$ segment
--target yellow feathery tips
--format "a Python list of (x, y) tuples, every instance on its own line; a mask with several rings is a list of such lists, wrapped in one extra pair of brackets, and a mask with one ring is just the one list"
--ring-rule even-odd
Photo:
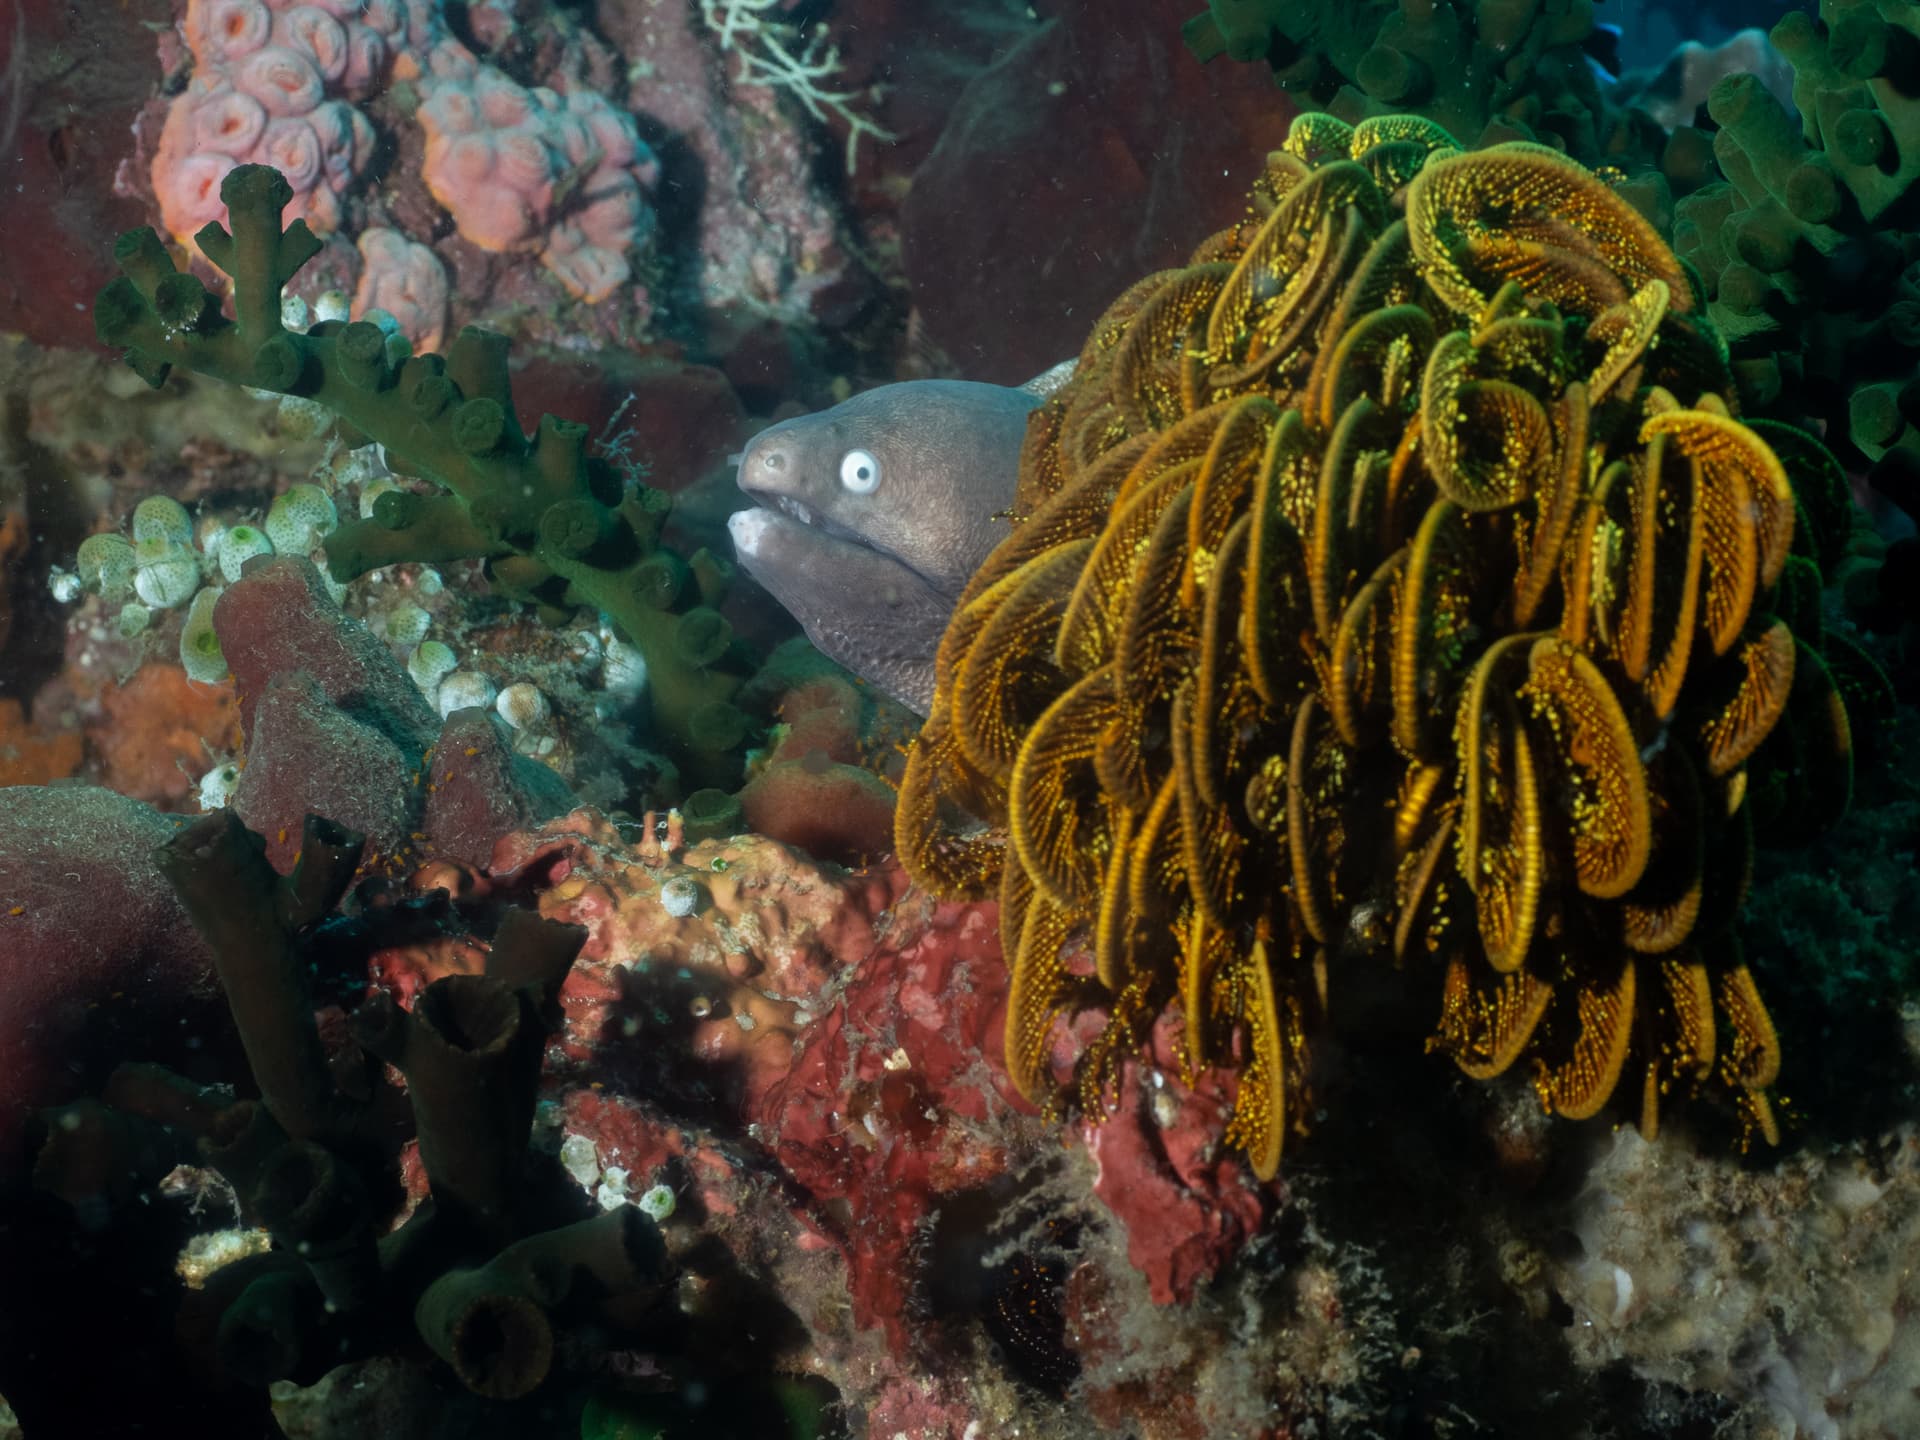
[(1462, 330), (1440, 338), (1429, 357), (1422, 390), (1423, 440), (1429, 470), (1442, 493), (1465, 511), (1504, 509), (1526, 499), (1553, 458), (1551, 423), (1541, 403), (1524, 388), (1501, 379), (1475, 379), (1477, 355), (1471, 338)]
[(1591, 982), (1578, 990), (1575, 999), (1575, 1035), (1569, 1056), (1562, 1062), (1542, 1065), (1535, 1077), (1536, 1090), (1547, 1108), (1570, 1119), (1590, 1118), (1607, 1102), (1618, 1082), (1632, 1041), (1637, 997), (1637, 966), (1632, 958), (1621, 958), (1613, 978)]
[(895, 808), (895, 849), (902, 863), (920, 884), (944, 900), (977, 900), (991, 895), (1004, 864), (1002, 848), (980, 832), (977, 823), (955, 826), (942, 804), (980, 793), (970, 780), (958, 743), (941, 717), (931, 718), (909, 749)]
[(1649, 804), (1643, 765), (1628, 720), (1606, 679), (1586, 655), (1555, 637), (1536, 641), (1529, 656), (1529, 675), (1521, 693), (1549, 746), (1548, 762), (1563, 793), (1556, 810), (1571, 834), (1577, 880), (1581, 891), (1601, 899), (1617, 898), (1635, 886), (1645, 868), (1651, 844)]
[(1552, 986), (1525, 972), (1503, 975), (1484, 985), (1475, 985), (1469, 964), (1457, 958), (1449, 963), (1445, 977), (1440, 1022), (1432, 1045), (1450, 1056), (1468, 1077), (1487, 1081), (1505, 1072), (1518, 1060), (1534, 1037), (1554, 993)]
[(1675, 310), (1690, 309), (1692, 290), (1680, 265), (1652, 225), (1602, 181), (1560, 152), (1532, 143), (1512, 142), (1469, 153), (1434, 156), (1409, 186), (1406, 214), (1414, 247), (1435, 292), (1457, 312), (1476, 313), (1503, 281), (1517, 281), (1530, 297), (1578, 314), (1596, 315), (1656, 278), (1667, 283)]
[(1773, 729), (1785, 709), (1792, 689), (1796, 663), (1796, 643), (1787, 625), (1779, 621), (1741, 647), (1736, 657), (1738, 677), (1733, 695), (1711, 714), (1703, 727), (1707, 767), (1713, 776), (1726, 776), (1748, 759)]
[(1779, 1046), (1752, 978), (1729, 954), (1758, 822), (1823, 823), (1843, 805), (1852, 769), (1844, 685), (1821, 662), (1815, 560), (1832, 552), (1845, 496), (1815, 440), (1733, 417), (1728, 356), (1674, 255), (1608, 184), (1557, 152), (1519, 143), (1464, 153), (1425, 121), (1306, 116), (1269, 158), (1245, 215), (1121, 296), (1095, 324), (1071, 378), (1030, 420), (1010, 532), (967, 587), (936, 657), (935, 701), (901, 779), (895, 838), (907, 871), (939, 896), (998, 897), (1011, 978), (1004, 1046), (1014, 1084), (1036, 1098), (1067, 1082), (1052, 1043), (1063, 1011), (1100, 1011), (1071, 1088), (1095, 1120), (1162, 1018), (1184, 1028), (1182, 1068), (1237, 1071), (1226, 1138), (1264, 1178), (1280, 1165), (1283, 1134), (1318, 1107), (1307, 1086), (1327, 1009), (1371, 985), (1439, 992), (1431, 1048), (1477, 1079), (1524, 1066), (1549, 1110), (1593, 1116), (1626, 1084), (1647, 1131), (1686, 1093), (1714, 1089), (1769, 1138)]
[(1027, 905), (1013, 962), (1013, 978), (1007, 1013), (1006, 1061), (1010, 1078), (1022, 1095), (1031, 1100), (1039, 1099), (1048, 1089), (1046, 1080), (1054, 1021), (1066, 1007), (1071, 979), (1062, 960), (1062, 949), (1074, 929), (1068, 912), (1037, 893)]
[(1246, 1153), (1250, 1167), (1260, 1180), (1271, 1179), (1277, 1172), (1281, 1152), (1285, 1118), (1285, 1054), (1283, 1030), (1265, 944), (1256, 937), (1249, 952), (1238, 963), (1242, 987), (1251, 992), (1248, 1006), (1249, 1062), (1239, 1078), (1239, 1088), (1225, 1138)]

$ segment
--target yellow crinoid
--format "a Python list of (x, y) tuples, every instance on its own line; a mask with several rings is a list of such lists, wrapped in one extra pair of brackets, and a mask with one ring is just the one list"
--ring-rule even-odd
[(1030, 1097), (1052, 1089), (1053, 1026), (1063, 1011), (1101, 1007), (1108, 1025), (1081, 1061), (1081, 1101), (1096, 1110), (1119, 1065), (1170, 1006), (1184, 1018), (1185, 1063), (1240, 1072), (1229, 1137), (1267, 1177), (1299, 1116), (1310, 1048), (1346, 968), (1379, 965), (1429, 984), (1440, 1009), (1431, 1044), (1478, 1078), (1526, 1062), (1550, 1111), (1594, 1115), (1632, 1067), (1649, 1132), (1669, 1091), (1717, 1078), (1769, 1139), (1779, 1046), (1732, 934), (1752, 851), (1746, 765), (1793, 698), (1844, 761), (1845, 716), (1819, 663), (1774, 613), (1773, 594), (1795, 544), (1796, 495), (1776, 450), (1733, 415), (1727, 357), (1684, 270), (1653, 229), (1605, 183), (1555, 151), (1522, 143), (1465, 154), (1426, 122), (1303, 116), (1258, 179), (1251, 216), (1125, 292), (1093, 330), (1071, 381), (1032, 419), (1013, 529), (965, 593), (939, 655), (937, 697), (901, 784), (896, 840), (915, 879), (948, 897), (997, 895), (1012, 979), (1005, 1058)]

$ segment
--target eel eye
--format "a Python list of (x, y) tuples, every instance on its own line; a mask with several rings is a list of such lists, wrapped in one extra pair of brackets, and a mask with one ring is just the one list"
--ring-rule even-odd
[(868, 450), (854, 449), (844, 454), (840, 467), (840, 480), (844, 488), (855, 494), (869, 494), (875, 490), (880, 480), (880, 466), (878, 461)]

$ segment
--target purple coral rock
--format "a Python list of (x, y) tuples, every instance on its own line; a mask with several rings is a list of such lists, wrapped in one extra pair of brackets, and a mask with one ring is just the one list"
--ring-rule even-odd
[(488, 864), (499, 839), (510, 832), (527, 828), (572, 809), (573, 799), (565, 784), (550, 768), (512, 753), (505, 743), (501, 727), (486, 708), (473, 707), (455, 711), (448, 719), (433, 756), (431, 788), (426, 802), (424, 830), (437, 856), (476, 865)]
[(362, 626), (351, 625), (326, 590), (315, 567), (303, 557), (277, 557), (251, 562), (241, 579), (223, 592), (213, 613), (215, 630), (240, 696), (242, 721), (251, 742), (257, 706), (273, 676), (296, 668), (310, 673), (328, 700), (405, 751), (420, 753), (431, 743), (438, 726), (433, 711), (384, 644)]
[(24, 1165), (22, 1130), (31, 1112), (98, 1090), (111, 1068), (131, 1052), (177, 1062), (199, 1029), (187, 1023), (219, 1003), (208, 950), (153, 862), (153, 850), (177, 832), (181, 821), (103, 788), (59, 786), (0, 788), (0, 1184), (20, 1175)]
[(404, 749), (380, 729), (333, 702), (323, 684), (305, 669), (271, 675), (261, 691), (252, 691), (246, 764), (231, 804), (242, 820), (266, 839), (268, 860), (282, 873), (290, 873), (298, 853), (305, 815), (315, 813), (366, 836), (368, 864), (403, 851), (416, 822), (423, 749)]

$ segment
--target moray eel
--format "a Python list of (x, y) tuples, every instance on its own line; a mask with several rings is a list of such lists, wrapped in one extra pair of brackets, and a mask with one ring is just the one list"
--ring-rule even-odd
[(739, 458), (738, 484), (758, 505), (730, 516), (729, 525), (741, 565), (797, 619), (815, 648), (921, 715), (932, 703), (934, 654), (964, 585), (1007, 531), (1006, 513), (1013, 501), (1028, 416), (1072, 371), (1069, 362), (1018, 388), (949, 380), (906, 381), (864, 392), (822, 413), (781, 421), (756, 435)]

